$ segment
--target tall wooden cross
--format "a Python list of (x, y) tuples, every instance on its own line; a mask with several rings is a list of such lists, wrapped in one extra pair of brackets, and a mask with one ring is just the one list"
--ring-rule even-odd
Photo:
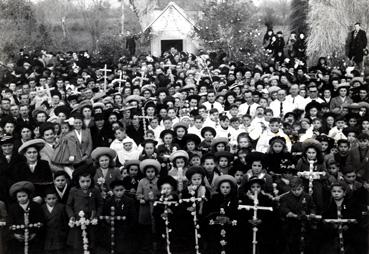
[(154, 206), (161, 205), (165, 206), (164, 207), (164, 213), (162, 217), (165, 223), (165, 235), (162, 237), (166, 239), (166, 246), (167, 254), (171, 254), (170, 247), (170, 234), (171, 230), (169, 226), (169, 221), (170, 207), (173, 206), (177, 206), (178, 204), (178, 202), (169, 200), (164, 195), (164, 193), (163, 192), (159, 200), (154, 202)]
[(104, 220), (105, 220), (110, 223), (111, 237), (111, 249), (110, 253), (113, 254), (115, 253), (115, 221), (122, 221), (126, 220), (126, 217), (124, 216), (116, 216), (115, 213), (115, 207), (113, 206), (111, 206), (110, 211), (110, 215), (108, 216), (99, 216), (99, 219)]
[(350, 224), (355, 223), (358, 221), (355, 219), (343, 219), (342, 216), (342, 206), (340, 205), (341, 206), (337, 206), (337, 219), (324, 219), (324, 223), (328, 223), (339, 226), (338, 227), (339, 241), (339, 252), (340, 254), (344, 254), (345, 252), (344, 242), (343, 231), (343, 226), (346, 224)]
[[(273, 208), (271, 207), (267, 207), (259, 206), (258, 195), (257, 191), (253, 196), (253, 202), (254, 202), (253, 206), (247, 205), (239, 205), (238, 208), (239, 210), (244, 209), (248, 210), (253, 210), (253, 216), (252, 221), (255, 221), (255, 223), (258, 219), (257, 214), (258, 210), (273, 211)], [(256, 224), (254, 224), (253, 231), (253, 242), (252, 240), (253, 248), (253, 254), (256, 254), (257, 243), (257, 234), (258, 228)]]
[(325, 175), (326, 174), (325, 172), (315, 171), (314, 170), (316, 167), (313, 161), (309, 161), (309, 171), (307, 171), (297, 172), (298, 176), (303, 177), (309, 180), (309, 195), (312, 195), (313, 193), (313, 181), (316, 180), (320, 179), (320, 177)]
[(106, 63), (103, 69), (99, 69), (99, 71), (103, 71), (104, 73), (104, 92), (106, 92), (107, 88), (107, 73), (112, 71), (111, 69), (107, 69), (107, 65)]
[(82, 232), (82, 240), (83, 250), (84, 250), (83, 254), (90, 254), (89, 248), (89, 244), (87, 236), (87, 226), (92, 225), (97, 225), (97, 219), (90, 220), (85, 218), (85, 213), (82, 211), (80, 211), (78, 215), (79, 215), (80, 219), (76, 221), (72, 220), (69, 222), (69, 226), (72, 228), (75, 226), (80, 227)]
[(42, 226), (42, 222), (30, 223), (29, 218), (29, 209), (28, 207), (24, 213), (24, 224), (16, 225), (11, 225), (10, 228), (12, 230), (24, 229), (24, 254), (28, 254), (29, 252), (29, 243), (30, 237), (29, 232), (30, 228), (39, 228)]
[(134, 116), (134, 118), (141, 119), (142, 119), (143, 122), (144, 134), (145, 139), (147, 136), (147, 127), (146, 120), (152, 119), (155, 117), (151, 116), (146, 116), (145, 113), (145, 108), (146, 103), (150, 102), (149, 101), (145, 103), (145, 105), (142, 106), (142, 116)]
[(199, 223), (198, 225), (197, 210), (198, 203), (202, 202), (205, 198), (205, 196), (203, 197), (196, 198), (195, 195), (197, 194), (193, 190), (191, 194), (193, 196), (190, 198), (185, 199), (181, 199), (180, 198), (179, 203), (184, 203), (182, 202), (188, 203), (192, 203), (191, 215), (193, 216), (193, 220), (195, 236), (195, 248), (196, 254), (200, 254), (199, 245), (199, 240), (201, 237), (201, 236), (198, 231), (200, 228)]

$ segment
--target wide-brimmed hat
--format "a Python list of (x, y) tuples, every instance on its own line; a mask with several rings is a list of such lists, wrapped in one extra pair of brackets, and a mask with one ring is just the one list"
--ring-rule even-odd
[(154, 167), (157, 171), (158, 174), (161, 170), (161, 166), (159, 162), (157, 161), (159, 160), (153, 159), (146, 159), (140, 162), (140, 169), (143, 174), (144, 172), (144, 170), (149, 166)]
[(100, 156), (105, 155), (109, 156), (112, 160), (113, 159), (117, 156), (116, 151), (108, 147), (98, 147), (94, 149), (91, 154), (91, 158), (94, 160), (98, 160)]
[(71, 111), (70, 108), (64, 105), (60, 106), (59, 106), (54, 109), (54, 113), (57, 117), (60, 113), (64, 113), (68, 119), (69, 116)]
[(265, 180), (261, 178), (256, 177), (258, 176), (254, 176), (252, 177), (247, 181), (246, 185), (247, 189), (250, 189), (252, 184), (257, 183), (261, 186), (263, 186), (265, 184)]
[(143, 97), (142, 97), (138, 95), (131, 95), (127, 97), (126, 96), (125, 103), (129, 103), (133, 101), (135, 101), (139, 102), (143, 100)]
[(270, 146), (274, 144), (276, 142), (280, 142), (286, 144), (286, 139), (284, 137), (280, 136), (276, 136), (274, 137), (269, 140), (269, 144)]
[(176, 190), (177, 188), (177, 182), (173, 177), (168, 175), (169, 176), (164, 176), (159, 178), (157, 182), (157, 185), (160, 190), (160, 187), (164, 184), (170, 184), (172, 186), (173, 190)]
[(190, 181), (192, 176), (195, 174), (199, 174), (203, 177), (205, 176), (205, 172), (203, 168), (199, 166), (193, 166), (191, 167), (187, 170), (185, 174), (186, 178)]
[(232, 152), (224, 151), (221, 151), (217, 152), (214, 154), (216, 159), (218, 160), (218, 159), (222, 157), (226, 157), (228, 160), (229, 161), (233, 161), (234, 157), (234, 154), (230, 153)]
[(183, 139), (186, 144), (191, 141), (193, 141), (194, 142), (196, 147), (201, 143), (201, 140), (199, 136), (195, 134), (189, 133), (190, 134), (186, 134), (183, 138)]
[(160, 138), (163, 139), (165, 135), (170, 134), (173, 136), (175, 135), (174, 131), (169, 129), (167, 129), (163, 130), (160, 134)]
[(43, 139), (33, 139), (28, 141), (27, 141), (20, 146), (18, 150), (19, 155), (20, 154), (24, 154), (25, 150), (30, 147), (34, 147), (39, 151), (44, 147), (46, 143), (45, 142)]
[(35, 191), (35, 187), (34, 186), (31, 182), (27, 181), (21, 181), (12, 185), (9, 190), (9, 194), (12, 198), (18, 192), (22, 190), (26, 190), (27, 192), (31, 194), (32, 193)]
[(211, 147), (215, 147), (219, 144), (222, 143), (224, 143), (226, 146), (229, 142), (228, 138), (224, 137), (217, 137), (219, 138), (214, 138), (212, 142), (211, 143)]
[(125, 161), (125, 167), (127, 168), (132, 165), (135, 165), (140, 166), (140, 160), (129, 160)]
[(178, 150), (174, 152), (170, 155), (170, 161), (173, 161), (178, 158), (186, 158), (184, 159), (189, 160), (189, 156), (187, 152), (183, 150)]
[(204, 137), (205, 133), (206, 132), (208, 131), (212, 133), (215, 138), (216, 134), (216, 130), (213, 128), (209, 126), (205, 126), (207, 127), (203, 127), (201, 131), (201, 136)]
[(233, 176), (229, 175), (222, 175), (218, 177), (217, 177), (214, 182), (215, 189), (217, 190), (219, 187), (221, 183), (226, 181), (230, 182), (233, 188), (236, 188), (237, 184), (237, 182), (235, 178)]
[(188, 128), (188, 124), (187, 124), (183, 122), (179, 122), (173, 125), (173, 127), (174, 133), (176, 130), (177, 129), (181, 127), (185, 129), (186, 131)]
[(37, 108), (33, 110), (31, 114), (33, 119), (37, 119), (36, 118), (39, 113), (43, 113), (47, 115), (46, 116), (48, 115), (46, 111), (42, 108)]
[(250, 165), (255, 161), (261, 161), (263, 165), (264, 163), (265, 165), (265, 160), (264, 162), (265, 157), (266, 157), (264, 153), (258, 152), (254, 151), (256, 152), (252, 152), (247, 155), (246, 158), (247, 163)]
[(322, 151), (322, 147), (321, 143), (317, 140), (312, 138), (309, 138), (305, 140), (302, 143), (302, 147), (305, 152), (309, 147), (312, 147), (316, 149), (318, 153)]
[(0, 146), (6, 144), (14, 144), (15, 139), (14, 138), (13, 136), (5, 135), (2, 137), (1, 136), (0, 142)]

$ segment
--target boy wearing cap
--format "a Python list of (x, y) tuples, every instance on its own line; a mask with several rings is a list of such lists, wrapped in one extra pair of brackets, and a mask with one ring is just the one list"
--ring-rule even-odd
[(369, 182), (369, 135), (365, 133), (360, 133), (358, 137), (359, 146), (351, 150), (348, 155), (346, 163), (346, 167), (351, 168), (353, 168), (357, 173), (358, 179), (362, 182), (367, 186), (368, 186)]

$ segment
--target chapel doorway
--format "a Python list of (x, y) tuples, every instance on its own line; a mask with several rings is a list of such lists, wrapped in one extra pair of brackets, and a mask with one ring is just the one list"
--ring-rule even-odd
[(169, 51), (171, 47), (172, 47), (176, 48), (179, 52), (183, 51), (183, 40), (161, 40), (161, 52)]

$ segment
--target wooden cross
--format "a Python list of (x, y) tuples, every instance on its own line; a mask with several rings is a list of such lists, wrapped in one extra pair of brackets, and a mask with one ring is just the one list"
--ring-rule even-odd
[(162, 194), (159, 200), (154, 202), (154, 206), (161, 205), (165, 206), (164, 207), (164, 214), (162, 217), (162, 218), (165, 222), (165, 235), (162, 237), (166, 239), (166, 245), (167, 254), (171, 254), (170, 247), (170, 232), (172, 231), (169, 226), (169, 220), (170, 206), (177, 206), (178, 204), (178, 202), (169, 200), (163, 195), (165, 195), (163, 191)]
[(76, 221), (74, 220), (70, 220), (69, 225), (72, 229), (75, 226), (80, 227), (82, 232), (82, 243), (84, 252), (82, 253), (86, 254), (90, 254), (89, 248), (89, 244), (87, 236), (87, 226), (92, 225), (97, 225), (97, 219), (91, 219), (93, 220), (87, 219), (85, 217), (85, 213), (82, 211), (80, 211), (78, 215), (79, 215), (80, 219)]
[(323, 172), (315, 171), (313, 170), (317, 167), (315, 166), (313, 161), (309, 161), (309, 171), (305, 171), (299, 172), (297, 174), (298, 176), (303, 177), (309, 180), (309, 195), (312, 195), (313, 193), (313, 181), (321, 178), (319, 177), (322, 176), (323, 176), (327, 173)]
[(34, 223), (30, 223), (29, 218), (29, 208), (27, 208), (24, 213), (24, 224), (18, 225), (11, 225), (10, 228), (12, 230), (24, 229), (24, 254), (28, 254), (29, 250), (29, 239), (30, 241), (29, 230), (31, 228), (39, 228), (43, 225), (42, 224), (41, 222)]
[[(258, 203), (259, 205), (258, 196), (257, 198), (258, 193), (254, 193), (253, 198), (254, 204), (253, 206), (247, 205), (240, 205), (238, 206), (238, 210), (245, 209), (248, 211), (251, 210), (253, 210), (253, 221), (257, 221), (258, 220), (257, 213), (258, 210), (273, 211), (273, 208), (271, 207), (267, 207), (259, 206)], [(253, 254), (256, 254), (257, 240), (257, 234), (258, 228), (256, 224), (255, 224), (253, 228), (253, 242), (252, 240), (253, 247)]]
[(124, 216), (116, 216), (115, 213), (115, 208), (116, 207), (112, 206), (110, 208), (110, 216), (99, 216), (99, 219), (104, 220), (105, 220), (110, 223), (111, 237), (111, 249), (110, 253), (113, 254), (115, 253), (115, 223), (116, 219), (118, 221), (122, 220), (122, 221), (126, 220), (126, 217)]
[(196, 193), (197, 192), (193, 191), (191, 193), (192, 197), (190, 198), (185, 199), (181, 199), (180, 198), (179, 203), (187, 202), (185, 203), (192, 203), (192, 207), (193, 211), (192, 210), (191, 214), (193, 217), (194, 228), (195, 234), (195, 248), (196, 254), (200, 254), (199, 247), (199, 240), (201, 237), (201, 236), (198, 231), (200, 228), (199, 223), (198, 225), (197, 210), (197, 204), (201, 202), (205, 199), (205, 195), (204, 197), (197, 198), (195, 197)]
[(328, 223), (339, 226), (338, 227), (339, 241), (339, 252), (340, 254), (344, 254), (345, 252), (344, 244), (343, 231), (343, 225), (348, 224), (356, 223), (358, 221), (355, 219), (343, 219), (342, 216), (342, 211), (341, 213), (342, 208), (341, 205), (339, 206), (337, 206), (337, 219), (324, 219), (324, 223)]
[(232, 220), (228, 217), (226, 216), (224, 208), (220, 208), (219, 216), (216, 216), (215, 220), (211, 219), (208, 224), (212, 226), (216, 225), (220, 225), (221, 227), (220, 233), (221, 237), (220, 244), (222, 249), (221, 253), (223, 254), (227, 253), (225, 249), (227, 244), (226, 237), (227, 231), (226, 233), (225, 226), (228, 225), (233, 226), (237, 226), (237, 220)]
[(111, 69), (107, 69), (107, 65), (106, 63), (103, 69), (99, 69), (99, 71), (103, 71), (104, 73), (104, 92), (106, 92), (107, 84), (107, 73), (112, 71)]
[(300, 254), (304, 254), (305, 250), (305, 239), (306, 223), (307, 221), (316, 220), (321, 220), (322, 218), (322, 216), (313, 214), (307, 214), (309, 215), (302, 214), (304, 215), (300, 216), (301, 223), (300, 236)]

